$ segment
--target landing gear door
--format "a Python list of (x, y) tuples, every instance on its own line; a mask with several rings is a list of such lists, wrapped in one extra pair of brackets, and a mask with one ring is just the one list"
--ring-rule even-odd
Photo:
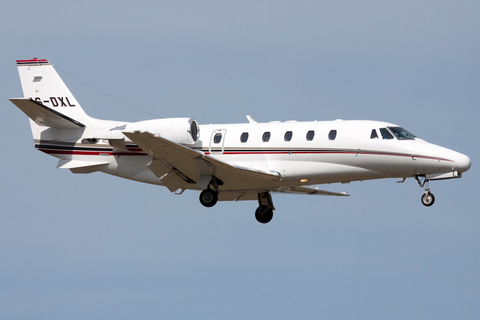
[(224, 150), (224, 144), (226, 132), (226, 129), (216, 129), (212, 131), (212, 132), (210, 140), (210, 145), (209, 150), (210, 154), (223, 154)]

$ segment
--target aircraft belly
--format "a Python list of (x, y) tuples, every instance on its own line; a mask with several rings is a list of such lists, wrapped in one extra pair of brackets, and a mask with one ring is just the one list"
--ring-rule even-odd
[(327, 183), (346, 182), (363, 180), (367, 180), (388, 177), (375, 170), (370, 170), (362, 167), (349, 165), (340, 164), (332, 163), (319, 163), (319, 175), (320, 183)]
[(308, 179), (308, 182), (325, 183), (346, 182), (350, 181), (365, 180), (398, 176), (400, 172), (405, 172), (405, 159), (397, 159), (394, 163), (392, 172), (392, 163), (385, 164), (381, 161), (377, 161), (365, 155), (348, 153), (343, 154), (327, 154), (314, 156), (310, 156), (299, 161), (282, 161), (279, 170), (283, 181), (298, 181), (301, 179)]
[(428, 157), (429, 156), (410, 156), (403, 154), (367, 154), (361, 153), (357, 156), (361, 161), (357, 164), (359, 166), (382, 173), (386, 177), (407, 177), (419, 174), (427, 174), (432, 173), (447, 172), (451, 171), (451, 164), (450, 162)]
[(412, 161), (411, 157), (392, 155), (361, 153), (355, 156), (355, 165), (359, 167), (364, 168), (370, 171), (374, 171), (381, 175), (379, 177), (400, 177), (409, 176), (413, 175)]
[(276, 169), (281, 175), (283, 181), (294, 181), (298, 182), (302, 179), (314, 180), (318, 180), (319, 176), (319, 163), (310, 161), (281, 161), (277, 162), (271, 162), (271, 167)]
[(412, 166), (416, 174), (431, 174), (445, 172), (449, 172), (454, 171), (453, 167), (451, 162), (437, 160), (435, 159), (422, 158), (416, 157), (411, 157)]

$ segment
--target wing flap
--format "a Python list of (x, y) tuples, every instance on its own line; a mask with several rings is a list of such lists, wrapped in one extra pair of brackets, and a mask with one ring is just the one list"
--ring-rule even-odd
[[(140, 133), (138, 132), (123, 132), (127, 137), (135, 143), (145, 152), (154, 159), (162, 160), (165, 163), (169, 165), (172, 169), (180, 171), (187, 177), (195, 181), (201, 175), (195, 159), (203, 157), (202, 153), (182, 146), (164, 139), (147, 132)], [(151, 168), (160, 173), (156, 176), (163, 175), (160, 169), (155, 166)]]
[(153, 159), (147, 166), (159, 179), (162, 183), (164, 185), (168, 188), (170, 192), (174, 192), (180, 189), (184, 189), (188, 186), (188, 181), (187, 181), (179, 175), (177, 173), (174, 169), (166, 164), (162, 161), (157, 159)]

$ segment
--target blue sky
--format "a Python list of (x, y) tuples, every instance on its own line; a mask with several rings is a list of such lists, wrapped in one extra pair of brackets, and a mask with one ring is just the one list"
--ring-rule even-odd
[[(87, 1), (75, 3), (49, 0), (41, 2), (4, 0), (0, 14), (2, 118), (0, 138), (5, 149), (1, 167), (0, 262), (0, 317), (7, 319), (203, 318), (216, 319), (293, 319), (478, 319), (480, 315), (480, 224), (477, 179), (480, 66), (480, 3), (476, 1), (244, 1), (240, 2), (200, 1)], [(262, 226), (254, 220), (255, 202), (221, 203), (210, 209), (200, 206), (196, 191), (174, 196), (166, 189), (101, 174), (77, 175), (56, 168), (56, 160), (35, 150), (26, 117), (7, 98), (22, 96), (15, 59), (49, 58), (87, 113), (96, 118), (135, 121), (159, 117), (191, 117), (202, 123), (244, 123), (248, 113), (258, 121), (357, 119), (383, 120), (399, 124), (423, 139), (469, 155), (473, 167), (460, 179), (430, 183), (437, 202), (428, 209), (419, 202), (422, 191), (411, 178), (402, 185), (390, 180), (323, 186), (326, 190), (350, 192), (350, 198), (274, 195), (276, 210), (273, 222)]]

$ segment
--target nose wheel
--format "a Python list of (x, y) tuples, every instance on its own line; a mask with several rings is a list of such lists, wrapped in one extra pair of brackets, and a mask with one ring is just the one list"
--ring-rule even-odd
[(433, 205), (435, 201), (435, 198), (433, 194), (429, 191), (426, 192), (426, 193), (422, 195), (421, 200), (423, 205), (428, 207)]
[(423, 205), (428, 207), (433, 205), (435, 201), (435, 197), (434, 196), (430, 191), (429, 186), (429, 182), (430, 180), (423, 176), (424, 180), (422, 181), (420, 180), (421, 176), (415, 176), (415, 179), (419, 185), (421, 187), (425, 189), (425, 193), (421, 196), (421, 201)]

